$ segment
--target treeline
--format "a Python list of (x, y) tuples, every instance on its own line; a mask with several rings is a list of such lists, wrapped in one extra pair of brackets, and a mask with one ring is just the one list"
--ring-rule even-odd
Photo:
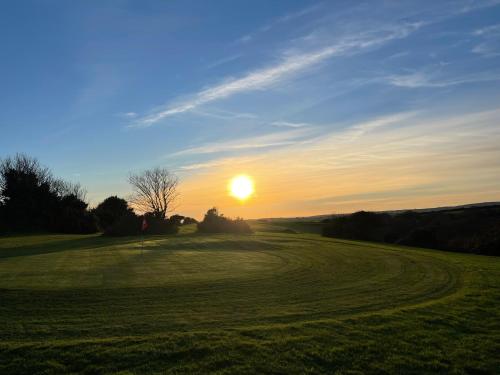
[[(85, 200), (85, 190), (78, 184), (71, 183), (55, 178), (49, 169), (43, 166), (34, 158), (21, 154), (0, 161), (0, 233), (21, 233), (44, 232), (86, 234), (99, 232), (111, 236), (126, 236), (142, 234), (176, 234), (180, 226), (197, 223), (196, 219), (176, 214), (168, 217), (166, 213), (171, 210), (177, 196), (177, 177), (164, 168), (155, 168), (129, 177), (133, 193), (130, 199), (131, 204), (145, 214), (137, 215), (127, 200), (111, 195), (91, 210)], [(241, 219), (232, 220), (218, 213), (216, 208), (208, 210), (203, 221), (198, 224), (198, 231), (206, 233), (251, 233), (250, 227)]]
[(350, 215), (334, 217), (323, 221), (325, 225), (323, 229), (324, 236), (348, 239), (390, 243), (458, 252), (492, 255), (500, 255), (500, 206), (491, 206), (428, 212), (421, 212), (409, 211), (398, 214), (378, 213), (361, 211)]
[(98, 229), (94, 216), (88, 211), (88, 205), (85, 201), (85, 192), (80, 185), (70, 183), (54, 177), (48, 168), (42, 167), (37, 160), (24, 155), (19, 154), (14, 157), (6, 158), (0, 162), (0, 231), (5, 232), (24, 232), (43, 231), (65, 233), (95, 233)]
[[(131, 180), (147, 183), (139, 189), (142, 195), (149, 194), (158, 198), (144, 215), (137, 215), (125, 199), (114, 196), (109, 197), (91, 210), (85, 200), (86, 191), (78, 184), (70, 183), (55, 177), (49, 169), (41, 165), (38, 160), (23, 154), (18, 154), (13, 157), (7, 157), (0, 162), (0, 233), (21, 233), (44, 232), (83, 234), (95, 233), (100, 231), (107, 235), (135, 235), (140, 233), (155, 234), (166, 234), (177, 233), (179, 226), (195, 222), (195, 219), (177, 215), (166, 217), (169, 206), (176, 194), (177, 179), (166, 171), (158, 168), (139, 175), (131, 176)], [(137, 194), (132, 197), (139, 203), (144, 202), (142, 206), (147, 209), (148, 196), (141, 201), (141, 195)]]
[(180, 226), (197, 223), (195, 219), (179, 215), (178, 214), (163, 218), (151, 212), (139, 216), (129, 207), (126, 200), (113, 196), (106, 199), (101, 203), (92, 211), (95, 215), (100, 229), (105, 235), (112, 236), (130, 236), (142, 234), (177, 234)]

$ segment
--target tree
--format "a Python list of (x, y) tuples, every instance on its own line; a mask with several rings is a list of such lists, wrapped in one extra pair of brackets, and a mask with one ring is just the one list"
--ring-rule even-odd
[(97, 231), (92, 215), (87, 212), (87, 205), (84, 201), (85, 192), (80, 185), (70, 183), (54, 178), (49, 169), (41, 166), (37, 159), (22, 154), (18, 154), (13, 157), (8, 157), (0, 162), (0, 219), (3, 223), (2, 227), (11, 231), (59, 231), (75, 233), (89, 233)]
[(59, 205), (59, 209), (55, 215), (54, 222), (54, 227), (50, 229), (60, 232), (67, 233), (72, 233), (87, 234), (94, 233), (98, 230), (95, 216), (87, 210), (88, 204), (79, 198), (74, 194), (69, 194), (62, 197)]
[(126, 215), (132, 212), (132, 209), (128, 205), (127, 201), (123, 199), (116, 196), (110, 196), (98, 205), (93, 211), (98, 219), (99, 225), (101, 230), (106, 231), (110, 227), (114, 225), (121, 217)]
[(129, 182), (132, 186), (133, 190), (133, 194), (130, 199), (132, 206), (138, 211), (144, 213), (148, 212), (158, 219), (165, 219), (168, 212), (174, 208), (172, 206), (178, 195), (177, 189), (178, 185), (178, 179), (175, 175), (171, 173), (165, 168), (157, 168), (145, 171), (139, 174), (132, 174), (129, 178)]
[(18, 154), (13, 157), (9, 157), (3, 160), (0, 165), (0, 200), (2, 203), (2, 211), (6, 226), (10, 229), (17, 229), (25, 231), (36, 229), (46, 225), (50, 225), (51, 218), (47, 217), (48, 213), (55, 209), (57, 205), (57, 195), (54, 188), (54, 179), (48, 169), (41, 166), (37, 160), (22, 154)]

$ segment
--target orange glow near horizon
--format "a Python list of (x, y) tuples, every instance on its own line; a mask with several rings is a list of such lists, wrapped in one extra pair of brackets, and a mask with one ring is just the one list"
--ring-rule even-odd
[[(263, 151), (251, 156), (246, 155), (217, 158), (211, 165), (194, 165), (183, 173), (178, 212), (201, 219), (208, 208), (215, 206), (228, 217), (252, 218), (312, 216), (320, 214), (347, 213), (363, 210), (388, 210), (450, 206), (475, 202), (500, 201), (500, 189), (498, 185), (499, 166), (489, 166), (490, 161), (499, 159), (498, 137), (492, 136), (497, 130), (500, 111), (475, 113), (467, 117), (459, 116), (442, 120), (433, 118), (411, 122), (402, 126), (387, 126), (377, 131), (360, 129), (372, 129), (367, 125), (359, 125), (353, 130), (334, 132), (307, 143)], [(253, 171), (249, 181), (258, 182), (258, 193), (235, 193), (230, 186), (240, 171)], [(490, 136), (474, 138), (463, 136), (464, 125), (469, 123), (482, 126)], [(447, 151), (446, 157), (435, 157), (438, 149)], [(226, 186), (220, 181), (229, 181)]]

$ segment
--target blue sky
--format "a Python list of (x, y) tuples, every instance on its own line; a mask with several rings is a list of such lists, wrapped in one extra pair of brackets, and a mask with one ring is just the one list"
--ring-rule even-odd
[[(229, 214), (249, 217), (301, 215), (367, 209), (387, 209), (451, 204), (500, 199), (500, 1), (236, 1), (44, 1), (5, 2), (0, 15), (0, 157), (23, 151), (38, 158), (59, 176), (86, 186), (90, 202), (94, 204), (112, 193), (125, 196), (131, 191), (126, 181), (129, 173), (156, 166), (165, 166), (176, 172), (182, 180), (178, 211), (197, 216), (215, 204)], [(243, 206), (226, 195), (227, 180), (240, 172), (254, 177), (258, 194)]]

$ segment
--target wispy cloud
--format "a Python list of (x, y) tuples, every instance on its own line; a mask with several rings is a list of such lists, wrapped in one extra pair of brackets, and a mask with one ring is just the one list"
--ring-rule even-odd
[(215, 61), (214, 61), (206, 66), (205, 69), (212, 69), (221, 66), (239, 59), (244, 55), (240, 54), (236, 54), (234, 55), (228, 56)]
[(295, 144), (300, 142), (304, 142), (304, 138), (312, 135), (314, 133), (309, 129), (295, 129), (287, 131), (279, 132), (248, 138), (239, 139), (223, 142), (208, 143), (203, 145), (182, 150), (168, 155), (168, 157), (217, 153), (255, 149), (260, 149), (273, 147), (277, 147)]
[[(249, 150), (256, 150), (266, 148), (281, 148), (285, 146), (290, 146), (307, 144), (323, 138), (327, 135), (319, 136), (320, 132), (324, 132), (325, 128), (321, 129), (308, 123), (293, 123), (284, 121), (271, 123), (274, 124), (281, 124), (275, 126), (291, 128), (290, 130), (272, 133), (254, 137), (238, 139), (224, 142), (209, 143), (179, 151), (168, 155), (170, 157), (219, 153), (234, 151)], [(416, 116), (419, 112), (410, 111), (379, 117), (369, 121), (356, 124), (345, 129), (339, 132), (330, 133), (330, 137), (333, 133), (337, 142), (353, 141), (368, 133), (380, 128), (403, 124), (408, 120)], [(205, 168), (216, 166), (219, 162), (204, 162), (200, 164)], [(335, 126), (328, 126), (327, 129)], [(199, 164), (194, 164), (199, 167)]]
[(249, 73), (241, 78), (227, 80), (223, 83), (205, 89), (197, 93), (189, 99), (178, 103), (168, 105), (164, 108), (152, 114), (139, 119), (132, 127), (147, 127), (167, 117), (187, 112), (207, 103), (226, 98), (239, 93), (251, 91), (267, 89), (286, 79), (287, 79), (332, 57), (358, 52), (372, 47), (379, 46), (392, 40), (404, 38), (420, 27), (422, 23), (406, 23), (372, 33), (365, 32), (357, 35), (351, 35), (335, 43), (311, 52), (296, 53), (286, 57), (277, 64)]
[(386, 58), (388, 60), (397, 59), (408, 56), (411, 53), (408, 51), (400, 51), (402, 52), (398, 52), (391, 55)]
[(318, 3), (295, 12), (291, 12), (277, 18), (271, 22), (267, 24), (262, 26), (255, 31), (247, 34), (238, 39), (236, 42), (242, 44), (247, 43), (255, 39), (258, 35), (266, 32), (270, 30), (274, 27), (297, 19), (304, 16), (314, 12), (322, 7), (323, 3)]
[(474, 30), (472, 34), (476, 36), (490, 35), (493, 34), (500, 34), (500, 24), (494, 24), (496, 25), (492, 25), (484, 27)]
[(210, 108), (212, 109), (202, 109), (204, 110), (198, 108), (191, 111), (195, 114), (202, 116), (225, 120), (257, 119), (258, 117), (256, 114), (243, 112), (237, 112), (225, 110)]
[(181, 166), (179, 169), (182, 171), (189, 171), (203, 169), (217, 167), (228, 164), (232, 163), (230, 159), (225, 159), (223, 160), (217, 160), (201, 163), (195, 163)]
[(464, 84), (482, 82), (496, 81), (500, 80), (500, 72), (492, 71), (494, 72), (486, 72), (451, 78), (436, 78), (436, 74), (431, 74), (421, 71), (399, 75), (391, 75), (382, 80), (394, 86), (409, 88), (439, 88)]
[(458, 11), (460, 13), (467, 13), (495, 6), (500, 5), (500, 0), (486, 0), (482, 1), (467, 1), (466, 4), (461, 7)]
[(485, 57), (491, 57), (500, 56), (500, 50), (499, 45), (500, 41), (494, 41), (496, 42), (487, 41), (489, 42), (484, 42), (479, 44), (473, 48), (472, 48), (471, 52), (481, 55)]
[(245, 163), (254, 162), (261, 157), (243, 157), (229, 158), (217, 159), (206, 162), (194, 163), (180, 166), (179, 168), (180, 171), (185, 171), (187, 172), (196, 170), (207, 169), (218, 167), (229, 166), (233, 168), (237, 166)]
[(496, 24), (481, 28), (475, 30), (472, 34), (477, 37), (481, 42), (475, 46), (471, 50), (471, 52), (480, 55), (484, 57), (494, 57), (500, 55), (500, 24)]
[(407, 123), (406, 122), (410, 119), (415, 117), (419, 112), (414, 111), (410, 111), (383, 116), (369, 121), (357, 124), (347, 129), (347, 131), (344, 131), (344, 137), (352, 141), (374, 130), (390, 126)]
[(138, 113), (134, 112), (122, 112), (115, 115), (124, 118), (131, 119), (136, 118), (138, 115)]
[(275, 122), (271, 122), (271, 125), (278, 127), (298, 128), (304, 127), (311, 126), (311, 124), (303, 122), (299, 122), (279, 121), (273, 121)]

